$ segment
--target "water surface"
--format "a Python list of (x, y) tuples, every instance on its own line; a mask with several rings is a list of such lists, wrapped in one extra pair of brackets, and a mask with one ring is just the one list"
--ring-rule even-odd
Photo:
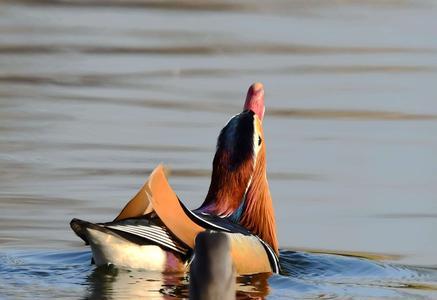
[(68, 227), (69, 220), (75, 216), (95, 222), (112, 219), (158, 163), (165, 162), (172, 170), (171, 183), (185, 203), (193, 209), (200, 204), (207, 191), (216, 137), (229, 118), (241, 110), (246, 89), (255, 80), (265, 84), (267, 109), (264, 125), (267, 147), (269, 179), (275, 207), (280, 246), (284, 249), (281, 256), (288, 276), (255, 276), (239, 279), (239, 296), (320, 298), (436, 298), (437, 236), (437, 138), (437, 37), (437, 10), (433, 1), (271, 1), (267, 3), (212, 1), (199, 2), (115, 1), (8, 1), (0, 3), (0, 298), (136, 298), (181, 298), (187, 295), (187, 277), (112, 268), (97, 269), (89, 264), (90, 252)]

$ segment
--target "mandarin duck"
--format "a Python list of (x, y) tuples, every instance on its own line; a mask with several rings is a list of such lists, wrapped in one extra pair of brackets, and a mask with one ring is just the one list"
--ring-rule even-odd
[(183, 272), (188, 271), (194, 252), (196, 236), (205, 230), (222, 232), (229, 238), (231, 257), (237, 274), (241, 275), (267, 272), (278, 273), (280, 269), (278, 257), (278, 247), (273, 206), (266, 174), (266, 151), (262, 123), (265, 111), (264, 100), (264, 89), (262, 83), (255, 83), (249, 88), (242, 112), (232, 117), (219, 134), (212, 168), (211, 183), (206, 197), (202, 205), (194, 210), (189, 210), (177, 196), (167, 181), (165, 168), (161, 165), (155, 168), (139, 191), (126, 205), (113, 221), (102, 223), (92, 223), (74, 218), (70, 223), (72, 230), (91, 247), (94, 263), (98, 265), (113, 264), (120, 267), (136, 268), (166, 272)]

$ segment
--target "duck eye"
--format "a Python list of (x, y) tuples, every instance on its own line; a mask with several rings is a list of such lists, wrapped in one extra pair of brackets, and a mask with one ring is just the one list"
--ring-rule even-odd
[(262, 141), (261, 137), (259, 135), (258, 140), (258, 146), (260, 146)]

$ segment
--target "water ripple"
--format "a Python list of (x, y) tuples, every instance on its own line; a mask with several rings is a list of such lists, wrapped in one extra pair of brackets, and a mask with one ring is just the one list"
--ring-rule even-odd
[[(85, 168), (73, 167), (71, 168), (61, 168), (54, 171), (57, 177), (71, 177), (94, 176), (144, 176), (151, 173), (154, 169), (134, 168)], [(270, 179), (279, 180), (300, 180), (304, 181), (311, 180), (323, 180), (322, 176), (313, 174), (299, 173), (269, 172), (268, 176)], [(169, 168), (169, 175), (174, 177), (195, 178), (209, 178), (211, 175), (211, 170), (201, 169), (182, 169)]]
[[(430, 65), (423, 66), (421, 65), (296, 65), (294, 66), (285, 67), (238, 69), (228, 68), (224, 69), (214, 68), (203, 69), (199, 68), (184, 68), (155, 70), (146, 72), (126, 73), (81, 74), (58, 73), (54, 74), (0, 74), (0, 83), (43, 85), (48, 84), (64, 86), (88, 86), (92, 87), (103, 86), (122, 86), (126, 87), (135, 86), (146, 86), (143, 81), (139, 84), (134, 82), (140, 79), (173, 78), (171, 77), (184, 78), (197, 78), (245, 75), (256, 73), (261, 73), (265, 75), (291, 74), (298, 75), (323, 74), (353, 74), (372, 73), (395, 74), (414, 73), (437, 72), (437, 67)], [(1, 94), (9, 97), (15, 95), (9, 95), (4, 92)]]
[(437, 115), (429, 114), (417, 114), (387, 111), (367, 110), (356, 110), (334, 109), (301, 109), (279, 108), (270, 108), (268, 114), (274, 117), (285, 118), (323, 119), (336, 119), (359, 120), (378, 121), (376, 120), (393, 121), (430, 121), (437, 120)]
[[(300, 14), (307, 13), (309, 9), (326, 8), (338, 6), (338, 1), (332, 0), (319, 1), (309, 0), (280, 1), (257, 2), (244, 0), (238, 2), (226, 0), (212, 0), (204, 1), (182, 0), (177, 1), (173, 0), (160, 1), (156, 0), (92, 0), (88, 1), (82, 0), (15, 0), (15, 2), (24, 3), (32, 5), (66, 6), (96, 8), (103, 7), (112, 7), (126, 9), (125, 8), (170, 10), (177, 11), (191, 11), (238, 12), (275, 13), (282, 14), (299, 12)], [(391, 0), (380, 1), (376, 0), (351, 0), (340, 2), (344, 6), (364, 6), (377, 7), (381, 9), (387, 9), (414, 8), (414, 7), (425, 8), (433, 7), (433, 3), (428, 1), (413, 1)]]
[(4, 54), (25, 55), (29, 54), (36, 55), (40, 54), (44, 55), (51, 54), (74, 53), (109, 55), (212, 55), (235, 54), (255, 54), (310, 55), (366, 54), (424, 53), (433, 54), (437, 53), (437, 49), (431, 48), (397, 47), (369, 47), (347, 46), (344, 47), (296, 44), (262, 43), (228, 44), (224, 43), (214, 44), (202, 44), (194, 45), (191, 42), (190, 45), (166, 46), (118, 46), (96, 45), (58, 44), (20, 44), (0, 45), (0, 54)]

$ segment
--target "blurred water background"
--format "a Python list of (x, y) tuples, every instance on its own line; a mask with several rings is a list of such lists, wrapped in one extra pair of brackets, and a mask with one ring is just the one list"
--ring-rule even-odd
[[(171, 183), (183, 201), (193, 209), (201, 203), (207, 191), (216, 138), (220, 130), (231, 116), (241, 111), (247, 87), (254, 81), (263, 81), (266, 91), (266, 114), (264, 125), (267, 148), (269, 180), (275, 207), (280, 247), (299, 252), (282, 251), (290, 277), (261, 275), (239, 278), (239, 297), (302, 298), (315, 297), (404, 298), (437, 299), (437, 2), (429, 0), (378, 0), (214, 1), (192, 1), (102, 0), (80, 1), (0, 1), (0, 298), (17, 299), (58, 297), (76, 299), (182, 298), (187, 296), (187, 278), (175, 276), (112, 268), (96, 269), (89, 264), (90, 252), (69, 228), (70, 218), (77, 217), (93, 221), (105, 221), (113, 218), (158, 163), (163, 162), (172, 169)], [(332, 256), (325, 253), (367, 257), (369, 261), (347, 256)]]

